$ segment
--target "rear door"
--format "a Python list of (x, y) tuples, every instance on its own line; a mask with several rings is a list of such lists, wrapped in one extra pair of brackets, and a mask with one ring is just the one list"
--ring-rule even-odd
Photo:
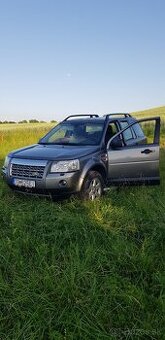
[[(159, 183), (160, 179), (159, 170), (159, 150), (160, 128), (160, 117), (155, 117), (153, 118), (143, 119), (134, 122), (130, 124), (125, 128), (110, 139), (107, 146), (108, 162), (108, 181), (115, 184), (127, 182), (132, 183), (139, 182), (149, 184), (155, 184)], [(136, 137), (137, 122), (141, 125), (145, 135), (148, 138), (142, 138)], [(125, 140), (125, 136), (127, 136), (130, 134), (130, 130), (133, 131), (134, 138), (130, 140)], [(122, 141), (122, 146), (117, 144), (117, 142), (115, 146), (115, 139), (119, 139), (120, 137)], [(136, 123), (136, 129), (134, 130), (133, 128)]]

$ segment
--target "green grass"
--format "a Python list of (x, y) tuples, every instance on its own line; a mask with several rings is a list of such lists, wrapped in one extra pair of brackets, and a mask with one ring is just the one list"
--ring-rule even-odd
[[(151, 117), (158, 116), (161, 118), (161, 137), (165, 136), (165, 106), (161, 106), (163, 107), (158, 107), (146, 110), (141, 111), (133, 112), (131, 114), (138, 119), (147, 118)], [(147, 127), (148, 133), (150, 133), (151, 134), (153, 130), (153, 126), (152, 121), (151, 123), (147, 123)], [(164, 138), (162, 138), (163, 142), (164, 144)]]
[(29, 145), (33, 143), (37, 143), (39, 139), (49, 131), (54, 125), (54, 124), (49, 123), (43, 124), (45, 123), (37, 123), (33, 124), (32, 123), (28, 124), (1, 124), (0, 127), (0, 143), (3, 147), (1, 149), (0, 156), (2, 160), (6, 155), (6, 154), (12, 150)]
[[(105, 339), (164, 339), (165, 332), (163, 314), (164, 302), (164, 293), (163, 288), (165, 283), (164, 272), (165, 208), (165, 158), (164, 140), (162, 136), (161, 163), (161, 187), (139, 187), (112, 189), (99, 201), (93, 202), (81, 202), (73, 198), (56, 204), (44, 198), (19, 196), (12, 192), (0, 178), (0, 224), (1, 228), (0, 249), (0, 339), (24, 340), (43, 339), (88, 340)], [(39, 127), (8, 131), (0, 130), (1, 150), (1, 166), (5, 155), (11, 150), (37, 141), (51, 126)]]
[(136, 118), (140, 117), (138, 118), (149, 117), (160, 116), (163, 121), (165, 121), (165, 106), (161, 106), (161, 107), (152, 108), (147, 110), (138, 111), (134, 112), (132, 112), (132, 115), (138, 117)]

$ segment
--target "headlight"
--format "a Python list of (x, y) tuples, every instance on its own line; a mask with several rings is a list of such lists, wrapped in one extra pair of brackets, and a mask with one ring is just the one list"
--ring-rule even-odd
[(9, 164), (10, 160), (10, 157), (6, 156), (4, 163), (4, 167), (7, 168)]
[(73, 160), (65, 161), (54, 162), (52, 163), (50, 171), (52, 173), (62, 173), (76, 171), (80, 169), (80, 167), (79, 160), (77, 159)]

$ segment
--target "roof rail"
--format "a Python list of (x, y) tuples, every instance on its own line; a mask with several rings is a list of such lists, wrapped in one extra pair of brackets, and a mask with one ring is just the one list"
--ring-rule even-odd
[(88, 117), (89, 116), (91, 118), (96, 117), (97, 118), (100, 116), (97, 114), (77, 114), (73, 115), (70, 115), (63, 120), (65, 121), (69, 119), (69, 118), (78, 117)]
[(132, 117), (131, 114), (127, 113), (112, 113), (104, 115), (104, 117), (109, 118), (107, 117), (115, 116), (119, 116), (124, 115), (124, 117)]

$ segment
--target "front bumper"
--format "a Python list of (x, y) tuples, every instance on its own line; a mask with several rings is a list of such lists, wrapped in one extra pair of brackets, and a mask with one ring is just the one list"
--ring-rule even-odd
[(35, 181), (35, 188), (27, 188), (22, 186), (20, 187), (13, 184), (16, 177), (14, 176), (10, 176), (8, 169), (2, 168), (2, 174), (4, 179), (9, 186), (9, 187), (18, 192), (20, 192), (30, 194), (46, 195), (48, 196), (53, 195), (58, 196), (68, 194), (75, 193), (80, 191), (80, 182), (82, 182), (81, 173), (81, 171), (72, 172), (64, 173), (45, 173), (42, 179), (38, 179), (23, 177), (20, 178), (23, 180), (31, 180)]

